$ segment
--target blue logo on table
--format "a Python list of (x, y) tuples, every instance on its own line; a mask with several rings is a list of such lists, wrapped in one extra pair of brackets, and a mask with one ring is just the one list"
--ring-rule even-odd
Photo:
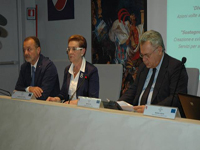
[(175, 113), (176, 111), (176, 109), (171, 109), (171, 113)]
[(96, 103), (100, 103), (100, 100), (97, 100)]

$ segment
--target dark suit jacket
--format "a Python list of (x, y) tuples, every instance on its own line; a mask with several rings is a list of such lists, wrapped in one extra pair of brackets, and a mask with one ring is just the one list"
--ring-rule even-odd
[[(156, 81), (153, 93), (152, 98), (151, 104), (155, 105), (170, 106), (179, 107), (177, 108), (181, 109), (179, 100), (177, 95), (176, 94), (174, 98), (172, 103), (172, 100), (173, 96), (178, 79), (181, 68), (181, 62), (173, 58), (166, 54), (164, 54), (164, 58)], [(138, 105), (139, 97), (141, 93), (148, 73), (149, 69), (142, 63), (139, 68), (136, 79), (133, 85), (121, 96), (119, 100), (123, 100), (133, 105)], [(180, 76), (180, 78), (179, 83), (176, 90), (176, 93), (187, 93), (187, 89), (188, 79), (187, 73), (185, 68), (184, 65)]]
[[(42, 96), (39, 98), (37, 99), (45, 100), (49, 97), (47, 96), (51, 96), (53, 97), (59, 94), (60, 90), (58, 76), (57, 70), (55, 66), (52, 61), (51, 61), (46, 57), (44, 57), (41, 53), (37, 64), (35, 75), (35, 81), (34, 85), (40, 87), (43, 91)], [(25, 64), (22, 64), (18, 80), (15, 87), (15, 90), (24, 91), (31, 83), (31, 64), (27, 62), (23, 63)]]
[[(85, 72), (80, 72), (79, 78), (77, 86), (78, 87), (80, 86), (76, 93), (77, 98), (79, 97), (77, 96), (82, 96), (93, 97), (98, 98), (99, 96), (99, 80), (98, 71), (96, 67), (88, 62), (86, 62)], [(60, 94), (57, 96), (62, 100), (68, 101), (69, 99), (68, 90), (69, 92), (69, 87), (70, 83), (71, 75), (68, 71), (69, 71), (70, 66), (71, 65), (67, 66), (64, 72), (64, 78), (63, 83)], [(86, 75), (87, 77), (87, 79), (83, 79), (85, 78)], [(81, 85), (80, 87), (81, 83), (83, 83), (82, 86)], [(81, 76), (82, 73), (82, 78)], [(86, 81), (83, 81), (84, 80)]]

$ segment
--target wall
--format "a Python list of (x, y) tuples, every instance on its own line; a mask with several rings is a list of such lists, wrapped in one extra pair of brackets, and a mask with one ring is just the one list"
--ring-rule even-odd
[(165, 44), (166, 50), (167, 52), (167, 40), (166, 42), (167, 36), (167, 0), (147, 0), (147, 30), (155, 30), (161, 33), (162, 36)]
[[(18, 57), (18, 34), (17, 21), (18, 23), (17, 16), (17, 7), (16, 9), (17, 4), (15, 0), (14, 2), (11, 0), (1, 0), (0, 10), (0, 14), (6, 18), (7, 19), (7, 23), (5, 26), (1, 26), (0, 24), (0, 27), (6, 30), (6, 31), (3, 37), (0, 37), (0, 40), (2, 44), (2, 48), (0, 50), (0, 88), (6, 90), (10, 92), (12, 92), (15, 86), (15, 83), (17, 79), (17, 75), (14, 74), (18, 74), (18, 66), (19, 62)], [(8, 65), (3, 65), (3, 64), (7, 64)]]
[(23, 48), (23, 41), (25, 38), (26, 37), (31, 36), (35, 36), (35, 20), (27, 20), (27, 16), (26, 11), (28, 7), (35, 7), (35, 0), (16, 0), (17, 2), (17, 15), (18, 23), (17, 21), (18, 27), (18, 41), (19, 45), (18, 49), (19, 55), (19, 69), (21, 65), (22, 64), (24, 63)]
[(86, 56), (86, 58), (90, 63), (91, 61), (91, 1), (89, 0), (75, 0), (74, 3), (75, 15), (75, 19), (64, 20), (54, 21), (48, 21), (47, 6), (47, 1), (36, 0), (36, 4), (38, 5), (38, 37), (40, 38), (42, 47), (42, 53), (47, 56), (51, 58), (49, 59), (56, 60), (66, 60), (67, 58), (66, 51), (67, 45), (67, 41), (70, 36), (74, 34), (80, 34), (84, 36), (86, 38), (88, 45)]

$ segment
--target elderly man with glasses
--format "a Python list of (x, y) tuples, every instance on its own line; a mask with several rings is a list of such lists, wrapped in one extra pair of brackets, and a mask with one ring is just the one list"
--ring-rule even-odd
[(140, 41), (140, 56), (143, 60), (143, 62), (140, 66), (137, 75), (136, 79), (133, 85), (120, 97), (119, 101), (126, 101), (134, 106), (134, 110), (138, 112), (143, 113), (146, 104), (150, 105), (154, 105), (169, 106), (178, 107), (182, 116), (184, 117), (178, 97), (175, 93), (187, 93), (187, 89), (188, 77), (185, 67), (180, 61), (172, 57), (165, 53), (165, 49), (162, 37), (160, 33), (156, 31), (151, 30), (146, 32), (141, 36)]

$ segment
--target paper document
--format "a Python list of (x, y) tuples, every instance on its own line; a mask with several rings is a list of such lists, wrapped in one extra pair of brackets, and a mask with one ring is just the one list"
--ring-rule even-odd
[(134, 111), (133, 107), (134, 106), (124, 101), (116, 101), (121, 107), (123, 110), (128, 111)]

